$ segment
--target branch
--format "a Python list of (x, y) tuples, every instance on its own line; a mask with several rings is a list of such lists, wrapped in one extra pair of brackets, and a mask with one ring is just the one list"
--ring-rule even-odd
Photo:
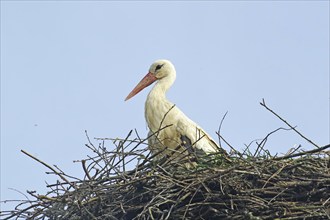
[(42, 161), (32, 155), (27, 152), (23, 150), (20, 151), (25, 154), (38, 162), (45, 166), (49, 169), (51, 170), (57, 175), (64, 181), (69, 184), (69, 185), (75, 189), (76, 189), (76, 187), (62, 175), (55, 170), (54, 168)]
[(309, 150), (311, 151), (299, 152), (301, 153), (287, 155), (280, 157), (273, 158), (272, 160), (279, 160), (291, 158), (304, 155), (308, 154), (317, 153), (315, 152), (320, 152), (328, 148), (330, 148), (330, 144), (324, 146), (322, 147), (318, 147), (317, 149)]
[(266, 135), (264, 139), (261, 139), (263, 140), (259, 143), (257, 143), (258, 145), (256, 150), (253, 156), (255, 157), (258, 153), (259, 151), (260, 153), (263, 149), (264, 151), (264, 147), (267, 141), (270, 136), (271, 135), (275, 133), (280, 130), (292, 130), (290, 129), (285, 128), (279, 127), (281, 128), (278, 128), (272, 131)]
[(304, 139), (316, 147), (319, 148), (319, 146), (309, 139), (307, 138), (303, 135), (297, 130), (292, 126), (285, 120), (271, 109), (267, 106), (264, 99), (263, 98), (261, 103), (260, 101), (260, 105), (264, 107), (273, 114), (287, 125), (299, 135)]
[[(220, 134), (220, 131), (225, 118), (228, 112), (229, 111), (227, 111), (222, 118), (218, 129), (218, 134)], [(220, 147), (221, 147), (221, 140), (220, 135), (218, 135), (218, 139)]]

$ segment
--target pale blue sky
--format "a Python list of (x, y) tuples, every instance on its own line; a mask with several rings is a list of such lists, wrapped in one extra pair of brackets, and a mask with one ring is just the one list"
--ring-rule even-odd
[[(262, 98), (277, 112), (308, 137), (320, 145), (329, 144), (329, 1), (197, 1), (189, 2), (87, 1), (1, 1), (1, 200), (23, 198), (20, 194), (8, 189), (46, 191), (45, 181), (51, 182), (55, 179), (45, 174), (46, 168), (21, 153), (20, 149), (26, 150), (49, 164), (56, 164), (68, 173), (77, 176), (82, 176), (81, 166), (72, 160), (85, 158), (90, 153), (84, 146), (87, 141), (83, 130), (88, 130), (90, 137), (125, 137), (130, 130), (136, 128), (142, 137), (148, 134), (144, 117), (144, 102), (150, 87), (127, 102), (123, 100), (140, 79), (146, 74), (150, 64), (157, 59), (163, 58), (171, 60), (177, 68), (177, 79), (167, 97), (216, 139), (216, 131), (223, 115), (228, 111), (222, 130), (224, 137), (239, 150), (254, 139), (261, 138), (274, 129), (285, 125), (259, 105)], [(312, 149), (311, 145), (292, 132), (281, 131), (270, 138), (267, 147), (273, 153), (285, 153), (296, 144), (301, 144), (304, 149)], [(13, 206), (5, 204), (2, 209)]]

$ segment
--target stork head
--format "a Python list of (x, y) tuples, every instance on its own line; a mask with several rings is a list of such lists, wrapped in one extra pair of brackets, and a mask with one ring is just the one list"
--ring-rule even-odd
[(173, 64), (168, 60), (157, 60), (150, 66), (149, 73), (150, 73), (154, 75), (157, 79), (161, 79), (170, 75), (175, 75), (175, 69)]
[(149, 71), (133, 90), (130, 93), (126, 98), (125, 101), (131, 98), (142, 90), (150, 85), (154, 82), (158, 80), (167, 81), (170, 83), (174, 83), (172, 82), (174, 81), (176, 76), (176, 72), (173, 64), (168, 60), (161, 59), (163, 60), (157, 60), (150, 66)]

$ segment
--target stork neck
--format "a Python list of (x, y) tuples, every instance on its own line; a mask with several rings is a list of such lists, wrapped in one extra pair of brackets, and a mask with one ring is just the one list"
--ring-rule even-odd
[(153, 89), (151, 90), (150, 94), (151, 96), (155, 95), (160, 98), (165, 98), (167, 90), (171, 87), (175, 80), (175, 75), (169, 75), (159, 80), (158, 81), (155, 85)]

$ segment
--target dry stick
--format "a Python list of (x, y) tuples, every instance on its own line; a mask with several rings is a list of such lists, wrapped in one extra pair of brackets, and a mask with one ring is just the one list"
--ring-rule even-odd
[[(259, 150), (261, 152), (264, 148), (264, 145), (268, 139), (270, 135), (274, 134), (275, 133), (280, 130), (292, 130), (290, 129), (285, 128), (279, 127), (281, 128), (278, 128), (267, 134), (263, 140), (259, 143), (256, 150), (254, 154), (254, 158), (258, 153)], [(261, 146), (262, 144), (263, 146)]]
[[(53, 166), (60, 171), (63, 175), (72, 179), (75, 179), (76, 181), (80, 181), (82, 180), (78, 178), (67, 174), (63, 171), (56, 165)], [(50, 172), (45, 172), (48, 173), (52, 173)]]
[[(120, 146), (121, 144), (123, 147), (123, 145), (128, 139), (131, 135), (133, 131), (134, 130), (131, 130), (124, 140), (124, 141), (119, 143), (119, 145), (116, 150), (117, 150), (116, 154), (119, 150)], [(118, 162), (116, 164), (112, 164), (112, 168), (116, 167), (116, 166), (122, 162), (125, 158), (123, 157), (124, 158), (119, 158)], [(135, 149), (134, 147), (133, 149)]]
[[(162, 132), (162, 130), (167, 128), (168, 127), (172, 126), (172, 124), (168, 125), (167, 125), (161, 128), (157, 131), (153, 133), (146, 138), (141, 141), (135, 146), (131, 149), (131, 151), (135, 150), (135, 149), (147, 140), (153, 136), (158, 135), (161, 130)], [(126, 142), (129, 136), (131, 135), (132, 131), (131, 129), (131, 131), (127, 137), (124, 142)], [(122, 161), (120, 160), (114, 165), (112, 166), (116, 166)]]
[(276, 176), (281, 172), (282, 172), (283, 169), (287, 166), (288, 166), (288, 164), (284, 164), (281, 168), (277, 170), (274, 174), (270, 176), (264, 184), (262, 188), (263, 189), (264, 189), (271, 179), (272, 179)]
[(231, 149), (232, 150), (236, 153), (237, 153), (237, 154), (241, 159), (243, 157), (241, 153), (238, 151), (232, 146), (221, 136), (219, 132), (216, 132), (216, 133), (220, 139), (221, 138)]
[[(175, 104), (170, 107), (172, 108), (169, 108), (169, 109), (164, 115), (161, 121), (159, 126), (158, 130), (159, 131), (153, 132), (158, 134), (154, 137), (159, 141), (157, 142), (161, 143), (161, 142), (158, 138), (159, 135), (161, 130), (162, 130), (162, 125), (165, 119), (169, 113), (175, 106)], [(170, 124), (171, 127), (173, 124)], [(166, 127), (169, 125), (164, 126)], [(149, 140), (149, 137), (148, 138)]]
[[(11, 217), (13, 217), (17, 216), (16, 217), (22, 214), (31, 209), (39, 206), (41, 204), (37, 203), (35, 204), (34, 204), (22, 210), (16, 212), (8, 217), (7, 217), (2, 220), (8, 220), (13, 218)], [(17, 217), (16, 219), (18, 219)]]
[(308, 151), (303, 152), (295, 154), (292, 154), (280, 157), (272, 158), (272, 160), (279, 160), (291, 158), (304, 155), (308, 154), (317, 153), (315, 152), (320, 152), (328, 148), (330, 148), (330, 144), (326, 145), (322, 147), (319, 147), (319, 148)]
[(286, 153), (286, 155), (291, 155), (295, 153), (295, 152), (299, 152), (297, 151), (302, 147), (299, 143), (298, 147), (291, 148), (289, 151), (289, 152)]
[(126, 156), (124, 150), (124, 143), (126, 142), (122, 142), (119, 144), (119, 148), (121, 145), (121, 152), (122, 156), (121, 154), (122, 160), (122, 170), (125, 174), (126, 169), (125, 168), (126, 163), (125, 160)]
[[(228, 112), (229, 111), (227, 111), (222, 118), (218, 129), (218, 133), (220, 134), (220, 131), (225, 118)], [(220, 147), (221, 147), (221, 139), (219, 135), (218, 138), (218, 139)]]
[(140, 142), (141, 140), (141, 139), (136, 128), (134, 130), (137, 137)]
[(25, 154), (38, 162), (45, 166), (49, 169), (51, 170), (57, 175), (64, 181), (69, 184), (69, 185), (75, 189), (76, 189), (76, 187), (62, 175), (59, 173), (53, 168), (49, 165), (35, 157), (27, 152), (23, 150), (20, 151)]
[(93, 148), (92, 148), (87, 145), (86, 146), (92, 150), (94, 153), (96, 150), (96, 149), (92, 142), (91, 141), (88, 135), (87, 129), (86, 131), (85, 129), (85, 134), (89, 143)]
[(187, 213), (189, 208), (189, 206), (191, 203), (193, 199), (196, 195), (198, 191), (200, 188), (200, 186), (198, 186), (194, 193), (191, 197), (188, 204), (187, 205), (187, 206), (183, 215), (182, 219), (185, 219)]
[[(160, 130), (165, 119), (168, 114), (175, 106), (175, 104), (173, 105), (172, 106), (164, 115), (160, 123), (158, 130)], [(158, 133), (157, 136), (155, 137), (158, 137)]]
[(31, 204), (32, 204), (30, 200), (29, 202), (29, 198), (26, 196), (28, 195), (26, 195), (22, 192), (16, 189), (12, 188), (7, 188), (10, 190), (12, 190), (22, 195), (26, 198), (26, 202), (27, 201)]
[[(135, 149), (147, 140), (153, 136), (158, 134), (161, 130), (165, 129), (170, 126), (173, 126), (171, 125), (167, 125), (157, 131), (153, 133), (146, 138), (141, 141), (135, 146), (131, 149), (131, 151), (135, 150)], [(146, 167), (148, 167), (151, 165), (149, 164), (144, 165), (150, 160), (144, 160), (139, 166), (139, 168), (140, 170)], [(132, 174), (136, 172), (135, 168), (134, 170), (128, 171), (123, 174), (124, 175), (128, 175)], [(101, 183), (113, 178), (109, 177), (108, 178), (101, 180), (97, 183)], [(117, 163), (112, 165), (112, 167), (114, 167), (121, 163), (121, 161), (120, 159)]]
[(93, 180), (92, 179), (86, 167), (86, 160), (83, 160), (81, 161), (83, 169), (86, 175), (89, 180)]
[(297, 130), (292, 126), (285, 120), (271, 109), (267, 106), (264, 99), (263, 98), (261, 103), (260, 101), (260, 105), (264, 107), (273, 114), (277, 117), (287, 125), (299, 135), (304, 139), (316, 147), (319, 148), (319, 146), (309, 139), (307, 138), (303, 135)]

